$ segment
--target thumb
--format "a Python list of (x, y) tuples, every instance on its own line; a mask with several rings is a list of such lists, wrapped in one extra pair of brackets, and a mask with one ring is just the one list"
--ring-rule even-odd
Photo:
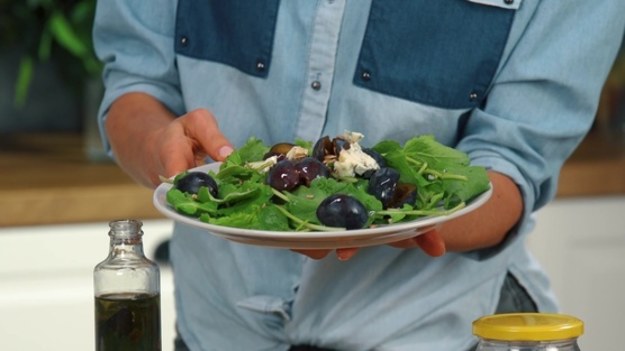
[(217, 121), (212, 113), (205, 109), (196, 109), (179, 118), (184, 130), (185, 135), (191, 139), (201, 151), (214, 160), (219, 161), (224, 160), (227, 156), (233, 152), (233, 147), (229, 140), (224, 136), (219, 128)]

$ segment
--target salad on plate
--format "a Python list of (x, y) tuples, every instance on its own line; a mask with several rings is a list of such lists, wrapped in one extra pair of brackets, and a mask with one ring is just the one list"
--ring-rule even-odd
[(468, 156), (461, 151), (437, 142), (432, 135), (416, 136), (403, 144), (390, 140), (381, 141), (369, 148), (361, 146), (362, 134), (355, 132), (346, 132), (333, 138), (325, 136), (315, 142), (299, 140), (292, 143), (284, 142), (269, 146), (257, 138), (251, 138), (219, 165), (218, 171), (186, 171), (168, 180), (172, 186), (166, 193), (166, 203), (177, 213), (213, 225), (246, 229), (292, 232), (307, 232), (340, 231), (373, 228), (437, 216), (448, 215), (466, 207), (472, 200), (491, 188), (485, 168), (471, 165)]

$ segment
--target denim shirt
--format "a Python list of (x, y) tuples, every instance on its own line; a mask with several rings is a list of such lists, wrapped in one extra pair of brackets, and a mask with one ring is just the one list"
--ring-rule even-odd
[(176, 287), (177, 327), (191, 350), (287, 350), (290, 344), (306, 344), (341, 350), (467, 350), (475, 341), (471, 334), (471, 321), (494, 311), (505, 272), (511, 272), (544, 312), (558, 309), (546, 278), (523, 244), (533, 225), (532, 213), (553, 199), (561, 166), (591, 126), (603, 82), (616, 54), (625, 24), (625, 1), (619, 0), (590, 1), (586, 0), (411, 0), (311, 0), (145, 1), (111, 0), (98, 2), (94, 39), (99, 57), (105, 62), (104, 80), (106, 89), (99, 120), (104, 122), (110, 104), (123, 93), (142, 92), (155, 96), (177, 115), (202, 107), (213, 112), (224, 134), (238, 147), (253, 135), (269, 144), (301, 138), (312, 141), (349, 130), (363, 133), (365, 147), (385, 138), (401, 142), (419, 134), (433, 134), (439, 141), (467, 152), (473, 163), (506, 174), (516, 182), (525, 200), (523, 218), (502, 244), (491, 249), (432, 258), (417, 250), (401, 250), (386, 246), (364, 248), (350, 261), (340, 262), (332, 255), (316, 261), (290, 251), (235, 243), (177, 223), (171, 247)]

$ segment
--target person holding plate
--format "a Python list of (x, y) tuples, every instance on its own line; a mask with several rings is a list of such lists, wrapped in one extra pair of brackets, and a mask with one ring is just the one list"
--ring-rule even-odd
[(335, 136), (347, 130), (363, 133), (369, 143), (390, 139), (401, 143), (417, 135), (433, 135), (441, 142), (469, 154), (472, 164), (487, 167), (494, 192), (486, 204), (468, 214), (443, 224), (428, 233), (387, 245), (331, 250), (293, 250), (246, 245), (223, 239), (178, 222), (170, 245), (176, 288), (178, 350), (470, 350), (476, 345), (469, 325), (480, 316), (497, 312), (530, 311), (550, 312), (558, 310), (546, 276), (523, 244), (533, 225), (532, 214), (553, 199), (560, 167), (590, 128), (604, 81), (616, 55), (625, 28), (625, 2), (618, 0), (593, 1), (487, 0), (397, 1), (380, 0), (260, 1), (134, 1), (110, 0), (97, 3), (94, 39), (97, 54), (104, 63), (105, 92), (99, 116), (106, 147), (123, 170), (144, 186), (157, 187), (161, 176), (170, 177), (210, 160), (221, 161), (253, 135), (269, 144), (300, 139), (313, 141), (325, 135)]

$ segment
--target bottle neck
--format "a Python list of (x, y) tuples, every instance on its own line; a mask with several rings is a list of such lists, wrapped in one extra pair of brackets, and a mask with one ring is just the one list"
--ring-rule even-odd
[(115, 221), (110, 223), (110, 229), (109, 233), (110, 239), (110, 245), (109, 254), (111, 257), (144, 256), (142, 238), (143, 233), (141, 229), (142, 223), (136, 220), (122, 220), (120, 221)]
[(111, 238), (110, 243), (109, 251), (109, 255), (115, 257), (126, 256), (130, 255), (137, 256), (144, 256), (143, 245), (140, 237), (136, 239), (129, 239)]

